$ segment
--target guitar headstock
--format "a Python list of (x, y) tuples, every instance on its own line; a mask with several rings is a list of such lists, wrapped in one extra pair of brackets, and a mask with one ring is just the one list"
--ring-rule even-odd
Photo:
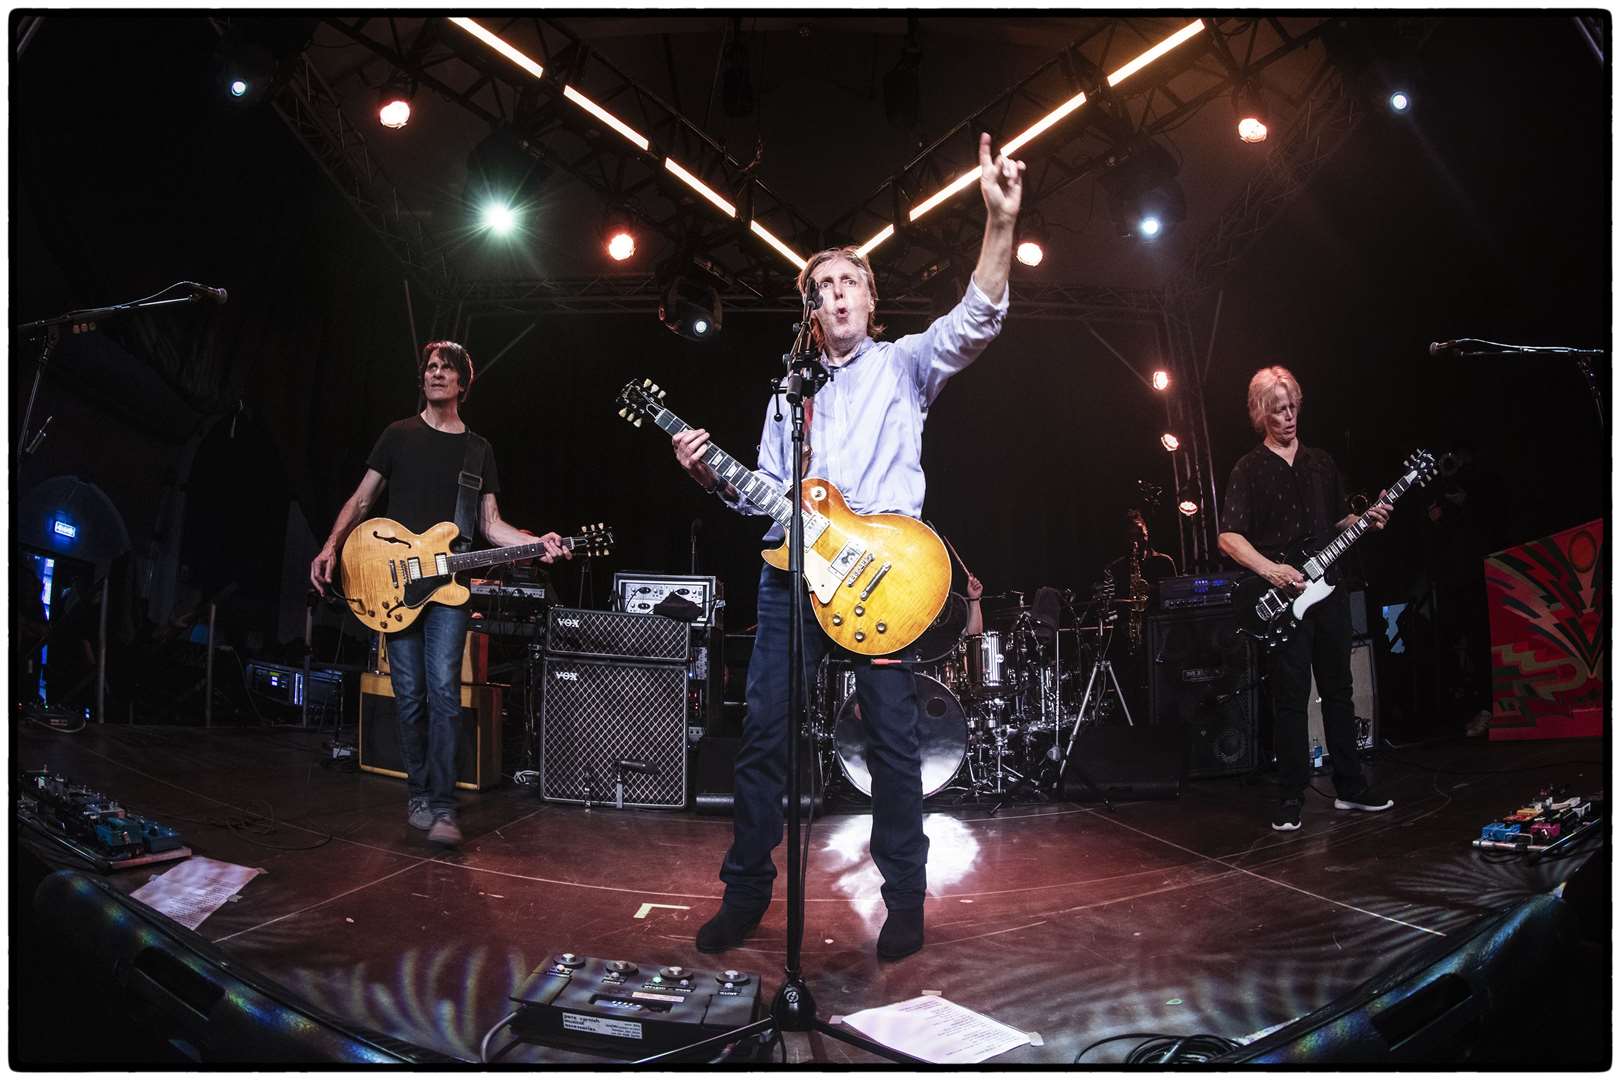
[(649, 379), (629, 382), (620, 392), (616, 400), (619, 406), (618, 415), (633, 426), (640, 427), (644, 419), (656, 420), (665, 410), (662, 402), (666, 393)]
[(1405, 461), (1405, 468), (1409, 473), (1414, 474), (1414, 485), (1419, 486), (1425, 485), (1434, 479), (1438, 471), (1435, 459), (1432, 453), (1425, 449), (1419, 449), (1410, 454)]
[(612, 529), (602, 523), (582, 525), (579, 535), (571, 538), (573, 552), (589, 557), (601, 557), (609, 554), (615, 541)]

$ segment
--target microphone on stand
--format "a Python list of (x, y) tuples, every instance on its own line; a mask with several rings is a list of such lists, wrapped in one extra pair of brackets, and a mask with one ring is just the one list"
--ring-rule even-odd
[(229, 298), (226, 288), (217, 288), (205, 286), (195, 282), (186, 282), (191, 291), (191, 298), (195, 301), (206, 301), (216, 304), (225, 304)]

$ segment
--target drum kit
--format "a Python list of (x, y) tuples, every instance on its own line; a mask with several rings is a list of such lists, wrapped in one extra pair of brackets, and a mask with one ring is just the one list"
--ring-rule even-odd
[[(1080, 726), (1100, 719), (1107, 680), (1097, 680), (1116, 618), (1113, 604), (1104, 597), (1076, 609), (1071, 593), (1043, 586), (1028, 606), (1021, 591), (984, 596), (988, 611), (983, 633), (966, 635), (967, 601), (953, 592), (941, 613), (907, 653), (906, 666), (915, 672), (924, 797), (955, 796), (961, 801), (1041, 795), (1042, 787), (1052, 785)], [(810, 712), (811, 738), (826, 777), (838, 774), (855, 793), (870, 797), (871, 779), (866, 762), (866, 735), (851, 662), (830, 657), (822, 662)]]

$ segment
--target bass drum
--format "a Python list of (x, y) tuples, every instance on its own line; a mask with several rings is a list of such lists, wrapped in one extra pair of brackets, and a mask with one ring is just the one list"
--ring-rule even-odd
[[(967, 753), (967, 722), (965, 713), (954, 694), (943, 684), (931, 676), (916, 674), (916, 683), (923, 794), (926, 799), (946, 787), (959, 772)], [(870, 796), (872, 788), (871, 776), (866, 761), (867, 739), (857, 694), (852, 689), (838, 710), (835, 725), (835, 740), (840, 768), (850, 783), (862, 793)]]

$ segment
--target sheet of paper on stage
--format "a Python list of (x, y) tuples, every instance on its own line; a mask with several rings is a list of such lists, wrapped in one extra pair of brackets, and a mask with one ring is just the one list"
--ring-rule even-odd
[(1031, 1041), (1029, 1035), (935, 995), (924, 995), (894, 1004), (860, 1011), (842, 1018), (845, 1023), (873, 1040), (928, 1062), (953, 1065), (965, 1065), (981, 1062)]
[(130, 895), (193, 930), (263, 870), (227, 863), (194, 855), (152, 880)]

